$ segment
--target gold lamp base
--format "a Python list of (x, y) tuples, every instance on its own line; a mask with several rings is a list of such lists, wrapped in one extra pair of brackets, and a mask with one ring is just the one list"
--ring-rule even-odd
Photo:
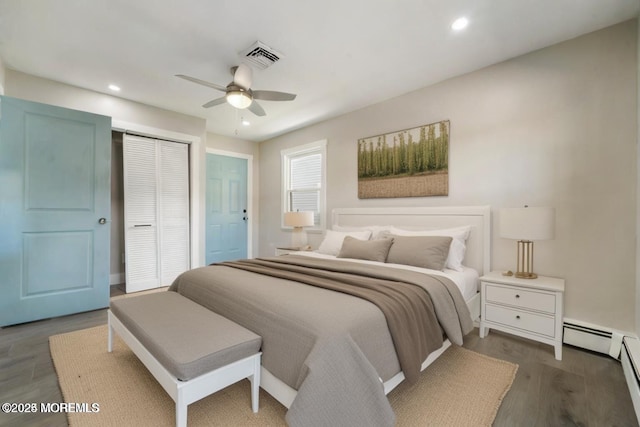
[(537, 274), (533, 273), (533, 241), (525, 240), (519, 240), (517, 243), (517, 269), (514, 277), (528, 279), (534, 279), (538, 277)]
[(534, 279), (538, 277), (537, 274), (533, 273), (517, 272), (513, 275), (518, 278), (529, 279)]

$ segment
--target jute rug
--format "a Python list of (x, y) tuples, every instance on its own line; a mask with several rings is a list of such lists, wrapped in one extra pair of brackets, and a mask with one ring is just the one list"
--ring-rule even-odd
[[(99, 411), (92, 413), (68, 412), (70, 426), (175, 426), (175, 404), (126, 345), (116, 336), (113, 353), (107, 353), (107, 325), (50, 337), (50, 349), (65, 402), (99, 404)], [(420, 380), (412, 386), (403, 383), (388, 395), (396, 414), (399, 426), (490, 426), (505, 395), (511, 386), (517, 370), (517, 365), (489, 357), (452, 345), (445, 353), (423, 372)], [(284, 416), (287, 409), (261, 389), (260, 409), (257, 415), (251, 412), (249, 382), (245, 380), (188, 406), (188, 426), (285, 426)]]

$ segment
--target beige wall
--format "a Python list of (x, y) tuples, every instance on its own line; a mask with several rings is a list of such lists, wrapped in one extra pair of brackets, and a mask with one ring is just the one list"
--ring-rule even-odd
[[(260, 255), (272, 255), (274, 246), (288, 242), (290, 236), (280, 229), (280, 149), (328, 138), (328, 161), (327, 200), (328, 210), (339, 207), (470, 205), (491, 205), (493, 216), (492, 269), (515, 269), (515, 241), (500, 239), (497, 227), (498, 210), (503, 207), (534, 206), (553, 206), (557, 210), (556, 240), (536, 243), (536, 269), (538, 273), (566, 278), (565, 316), (625, 331), (635, 331), (635, 251), (637, 156), (637, 58), (637, 26), (634, 20), (547, 48), (395, 98), (346, 115), (260, 143)], [(357, 196), (356, 143), (358, 138), (414, 127), (444, 119), (451, 120), (448, 197), (359, 200)], [(311, 235), (309, 241), (317, 246), (321, 236)]]
[[(636, 284), (635, 307), (636, 318), (635, 319), (635, 330), (637, 334), (640, 333), (640, 238), (639, 234), (640, 228), (640, 148), (637, 151), (637, 161), (636, 208)], [(637, 54), (637, 71), (636, 82), (640, 82), (640, 17), (638, 23), (636, 54)], [(640, 123), (639, 119), (640, 115), (640, 84), (638, 84), (636, 88), (638, 110), (636, 112), (637, 136), (637, 140), (640, 147)]]
[(111, 218), (110, 230), (111, 234), (110, 257), (110, 284), (123, 284), (125, 281), (125, 266), (123, 262), (123, 255), (125, 250), (124, 237), (125, 230), (124, 223), (124, 186), (123, 153), (123, 132), (112, 131), (111, 186)]
[(117, 120), (199, 137), (205, 140), (206, 124), (204, 119), (173, 112), (155, 107), (92, 91), (37, 77), (12, 70), (7, 70), (5, 91), (6, 95), (32, 101), (45, 103), (109, 116)]

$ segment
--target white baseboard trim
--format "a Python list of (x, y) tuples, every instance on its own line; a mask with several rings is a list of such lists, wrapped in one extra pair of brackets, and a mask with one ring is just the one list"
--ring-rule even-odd
[(586, 322), (568, 318), (564, 318), (563, 339), (563, 343), (590, 350), (606, 354), (617, 360), (620, 354), (623, 336), (633, 336), (634, 334)]
[(637, 338), (629, 337), (625, 337), (623, 341), (623, 345), (621, 353), (621, 361), (623, 370), (632, 400), (637, 419), (640, 420), (640, 342)]

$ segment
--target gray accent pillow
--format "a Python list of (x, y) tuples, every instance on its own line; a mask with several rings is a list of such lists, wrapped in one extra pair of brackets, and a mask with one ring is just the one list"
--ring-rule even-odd
[(400, 236), (388, 234), (393, 238), (393, 243), (387, 255), (387, 262), (414, 266), (436, 270), (443, 270), (448, 256), (450, 246), (452, 241), (452, 237), (444, 236)]
[(393, 238), (389, 238), (374, 240), (362, 240), (354, 238), (350, 236), (345, 236), (342, 246), (337, 258), (350, 258), (382, 262), (386, 261), (389, 250), (393, 242)]

